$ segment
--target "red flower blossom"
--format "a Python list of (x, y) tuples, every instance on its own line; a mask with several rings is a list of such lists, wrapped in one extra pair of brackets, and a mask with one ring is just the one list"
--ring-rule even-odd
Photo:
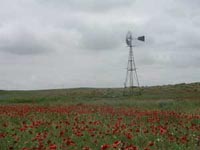
[(56, 150), (57, 148), (58, 147), (54, 144), (52, 144), (49, 146), (50, 150)]
[(75, 146), (76, 145), (74, 141), (72, 141), (69, 137), (68, 139), (64, 139), (64, 142), (69, 146)]
[(117, 148), (121, 143), (121, 141), (115, 141), (112, 146), (113, 148)]
[(152, 142), (149, 142), (148, 146), (153, 146), (154, 144), (154, 142), (150, 141)]
[(0, 139), (5, 137), (6, 135), (7, 134), (1, 133), (0, 134)]
[(89, 150), (91, 149), (87, 146), (85, 147), (83, 147), (82, 150)]
[(187, 143), (187, 137), (186, 136), (182, 136), (180, 139), (182, 144), (183, 142), (183, 144), (186, 143)]
[(168, 130), (164, 127), (160, 126), (159, 128), (160, 132), (161, 135), (165, 134), (167, 131)]
[(111, 147), (109, 146), (111, 145), (105, 144), (101, 146), (101, 150), (105, 150)]
[(130, 145), (126, 147), (125, 150), (138, 150), (138, 148), (137, 147), (133, 145)]
[(126, 133), (125, 135), (128, 139), (132, 139), (133, 137), (133, 135), (129, 132), (130, 133)]

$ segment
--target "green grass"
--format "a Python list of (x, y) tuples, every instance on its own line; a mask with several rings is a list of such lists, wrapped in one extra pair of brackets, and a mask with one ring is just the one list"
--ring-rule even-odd
[[(200, 83), (195, 83), (187, 84), (183, 84), (171, 85), (160, 86), (146, 87), (141, 87), (141, 95), (132, 95), (124, 94), (124, 90), (125, 89), (119, 88), (88, 88), (66, 89), (45, 90), (27, 91), (0, 91), (0, 104), (30, 104), (51, 105), (64, 105), (87, 104), (103, 105), (120, 106), (132, 106), (140, 108), (149, 109), (156, 109), (171, 110), (186, 111), (190, 112), (199, 111), (200, 105)], [(125, 93), (129, 93), (127, 91)]]

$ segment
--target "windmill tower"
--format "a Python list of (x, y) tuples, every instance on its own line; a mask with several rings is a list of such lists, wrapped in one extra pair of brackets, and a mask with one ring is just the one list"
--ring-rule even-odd
[(145, 36), (141, 36), (137, 38), (133, 38), (132, 33), (129, 31), (126, 36), (126, 42), (129, 48), (129, 54), (127, 68), (126, 76), (124, 84), (124, 89), (129, 88), (131, 94), (135, 93), (134, 92), (134, 87), (138, 87), (140, 86), (139, 84), (139, 80), (138, 78), (136, 66), (133, 52), (133, 40), (145, 41)]

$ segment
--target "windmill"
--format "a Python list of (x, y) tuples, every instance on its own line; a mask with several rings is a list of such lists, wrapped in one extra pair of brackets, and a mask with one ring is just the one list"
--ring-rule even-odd
[(129, 54), (127, 68), (126, 76), (124, 84), (124, 87), (125, 89), (128, 88), (130, 89), (130, 93), (133, 94), (134, 92), (134, 87), (138, 87), (140, 86), (139, 84), (139, 80), (138, 78), (136, 66), (133, 52), (133, 40), (145, 41), (145, 36), (140, 36), (136, 38), (133, 38), (132, 33), (129, 31), (126, 36), (126, 44), (128, 45), (129, 49)]

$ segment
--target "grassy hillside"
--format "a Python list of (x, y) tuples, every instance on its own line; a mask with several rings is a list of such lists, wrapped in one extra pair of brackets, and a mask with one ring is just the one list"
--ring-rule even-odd
[(59, 105), (84, 104), (93, 104), (123, 106), (130, 106), (141, 107), (151, 109), (156, 109), (154, 108), (163, 109), (174, 109), (195, 111), (199, 110), (200, 106), (200, 83), (195, 83), (187, 84), (183, 84), (171, 85), (160, 86), (146, 87), (141, 87), (141, 95), (130, 95), (124, 94), (124, 89), (118, 88), (113, 89), (109, 88), (100, 89), (92, 88), (63, 89), (48, 90), (24, 91), (0, 91), (0, 104), (22, 104), (26, 103), (30, 104)]

